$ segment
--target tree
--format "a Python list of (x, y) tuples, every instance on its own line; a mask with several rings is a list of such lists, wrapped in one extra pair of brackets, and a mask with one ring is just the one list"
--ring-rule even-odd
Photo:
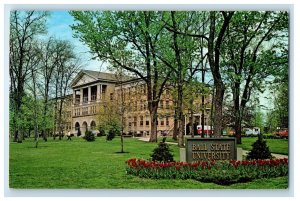
[(54, 38), (51, 37), (45, 41), (40, 43), (41, 57), (41, 81), (40, 88), (42, 92), (44, 101), (43, 116), (44, 125), (42, 129), (42, 134), (44, 141), (47, 141), (47, 132), (48, 128), (46, 127), (47, 123), (46, 122), (47, 114), (49, 110), (49, 102), (50, 88), (50, 83), (53, 79), (54, 72), (56, 67), (58, 64), (58, 58), (60, 53), (56, 52), (58, 43), (57, 42)]
[(272, 84), (270, 95), (270, 102), (274, 103), (272, 108), (271, 108), (267, 114), (267, 125), (265, 125), (269, 128), (269, 132), (273, 132), (277, 127), (284, 128), (288, 128), (289, 126), (289, 96), (288, 69), (288, 64), (286, 63), (284, 67), (279, 70), (279, 76), (277, 76), (274, 80)]
[(221, 49), (224, 42), (225, 33), (229, 26), (231, 19), (235, 12), (229, 12), (221, 11), (223, 12), (210, 11), (208, 17), (205, 15), (202, 19), (205, 23), (199, 27), (206, 26), (208, 22), (208, 28), (200, 29), (198, 28), (200, 27), (185, 29), (183, 33), (178, 30), (170, 29), (173, 32), (183, 35), (199, 39), (200, 40), (205, 40), (207, 43), (207, 52), (208, 60), (211, 72), (213, 77), (215, 89), (214, 92), (214, 119), (214, 135), (217, 137), (221, 136), (222, 130), (223, 107), (223, 102), (225, 87), (224, 83), (222, 79), (221, 71), (222, 67), (220, 62), (221, 60)]
[(166, 71), (157, 59), (158, 55), (158, 42), (163, 32), (164, 23), (161, 20), (161, 12), (150, 12), (146, 11), (140, 12), (110, 12), (70, 12), (77, 23), (71, 27), (75, 32), (75, 36), (79, 38), (89, 46), (90, 50), (97, 58), (110, 63), (112, 67), (121, 68), (129, 72), (138, 77), (146, 83), (147, 89), (147, 95), (148, 109), (150, 113), (151, 123), (151, 129), (150, 142), (157, 142), (157, 112), (159, 100), (165, 86), (172, 71)]
[[(73, 47), (69, 41), (61, 40), (57, 40), (56, 43), (55, 54), (57, 55), (56, 60), (56, 64), (54, 74), (53, 76), (55, 81), (55, 112), (54, 131), (59, 130), (59, 139), (61, 139), (63, 132), (61, 125), (64, 123), (63, 114), (63, 107), (66, 102), (66, 96), (68, 92), (69, 86), (72, 79), (78, 72), (81, 66), (81, 63), (79, 59), (77, 59), (75, 54), (73, 51)], [(55, 126), (59, 125), (58, 128)]]
[(285, 49), (287, 49), (287, 30), (288, 18), (286, 12), (265, 12), (254, 11), (250, 12), (236, 12), (231, 21), (230, 28), (227, 29), (225, 41), (225, 45), (222, 51), (223, 55), (223, 64), (226, 68), (225, 74), (230, 82), (232, 90), (235, 119), (235, 130), (238, 144), (241, 144), (241, 132), (242, 128), (241, 124), (244, 117), (244, 112), (247, 104), (254, 90), (263, 91), (264, 84), (267, 78), (271, 76), (276, 76), (279, 68), (283, 67), (287, 60), (287, 55)]
[(200, 64), (198, 56), (199, 54), (199, 49), (200, 44), (195, 40), (182, 34), (182, 30), (186, 30), (190, 28), (190, 25), (193, 18), (193, 12), (179, 12), (171, 11), (170, 13), (166, 12), (164, 16), (164, 20), (166, 23), (166, 28), (169, 32), (163, 40), (163, 44), (160, 50), (166, 53), (166, 57), (158, 56), (158, 57), (172, 72), (170, 82), (173, 82), (176, 89), (176, 96), (174, 96), (176, 108), (175, 106), (174, 126), (173, 133), (173, 139), (177, 139), (176, 138), (178, 134), (178, 144), (180, 147), (184, 146), (184, 141), (183, 137), (184, 131), (184, 119), (183, 110), (184, 85), (187, 84), (193, 80), (196, 73), (198, 72)]
[(24, 89), (25, 83), (31, 73), (32, 62), (32, 58), (35, 57), (31, 54), (36, 54), (36, 51), (32, 51), (35, 47), (36, 43), (35, 38), (40, 35), (46, 33), (46, 29), (45, 25), (48, 14), (47, 12), (33, 11), (18, 11), (16, 10), (11, 12), (10, 19), (10, 51), (9, 55), (10, 75), (10, 91), (11, 109), (14, 114), (12, 119), (13, 125), (12, 127), (14, 135), (14, 141), (21, 141), (21, 137), (18, 135), (20, 130), (19, 126), (16, 122), (19, 117), (22, 104), (22, 99), (24, 95)]
[(125, 118), (125, 113), (127, 108), (125, 102), (125, 94), (123, 89), (123, 85), (125, 74), (123, 73), (123, 69), (119, 68), (121, 69), (117, 69), (116, 76), (117, 81), (120, 86), (120, 99), (117, 99), (118, 107), (118, 112), (121, 118), (121, 153), (124, 153), (124, 136)]

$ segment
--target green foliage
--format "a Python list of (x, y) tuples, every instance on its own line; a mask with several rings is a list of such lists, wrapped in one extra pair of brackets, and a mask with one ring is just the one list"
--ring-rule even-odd
[(128, 174), (138, 176), (143, 178), (160, 179), (194, 179), (203, 182), (212, 182), (221, 185), (227, 185), (235, 183), (246, 182), (256, 179), (263, 178), (268, 178), (286, 176), (288, 175), (288, 159), (263, 160), (241, 161), (230, 160), (232, 161), (199, 161), (191, 163), (175, 162), (162, 162), (147, 161), (133, 158), (127, 161), (127, 166), (126, 170)]
[(87, 131), (85, 132), (85, 136), (82, 138), (85, 139), (85, 140), (90, 142), (91, 141), (95, 141), (95, 135), (91, 132), (93, 131)]
[(152, 159), (152, 161), (169, 162), (170, 162), (174, 161), (173, 156), (169, 147), (168, 144), (165, 143), (166, 139), (167, 138), (163, 138), (162, 142), (159, 143), (158, 147), (154, 149), (152, 154), (150, 155)]
[(252, 149), (248, 154), (246, 158), (249, 159), (271, 159), (272, 157), (271, 152), (269, 150), (269, 146), (268, 148), (267, 144), (265, 140), (264, 141), (262, 135), (259, 135), (258, 139), (252, 145), (253, 148)]
[(79, 127), (77, 131), (77, 136), (81, 136), (81, 131)]
[(105, 130), (103, 128), (99, 128), (99, 133), (97, 133), (97, 137), (105, 136), (106, 134), (105, 135)]
[(115, 136), (120, 134), (120, 130), (117, 128), (111, 128), (108, 133), (106, 137), (106, 140), (109, 141), (113, 140), (115, 137)]
[[(288, 155), (289, 144), (287, 139), (266, 139), (268, 145), (271, 152), (271, 153), (275, 153), (279, 154)], [(237, 145), (238, 147), (243, 149), (244, 150), (249, 150), (249, 152), (252, 148), (252, 146), (251, 145), (258, 139), (254, 138), (243, 138), (242, 141), (243, 143), (239, 145)]]

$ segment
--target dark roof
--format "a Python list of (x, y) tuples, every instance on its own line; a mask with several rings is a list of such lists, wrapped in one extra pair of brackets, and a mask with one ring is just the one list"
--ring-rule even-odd
[[(98, 71), (86, 70), (82, 70), (82, 73), (84, 73), (90, 76), (95, 78), (95, 79), (107, 81), (118, 81), (117, 76), (116, 78), (116, 74), (112, 73), (102, 72)], [(122, 81), (126, 82), (131, 81), (135, 81), (139, 79), (140, 78), (129, 76), (125, 75), (127, 76), (124, 76), (124, 80)]]
[(115, 74), (103, 72), (98, 71), (86, 70), (82, 70), (82, 72), (95, 78), (96, 79), (106, 80), (117, 81)]
[[(85, 74), (95, 79), (95, 82), (100, 81), (115, 83), (117, 84), (118, 82), (118, 80), (115, 74), (113, 73), (102, 72), (98, 71), (86, 70), (81, 70), (78, 74), (72, 81), (70, 85), (71, 86), (79, 80)], [(132, 82), (139, 80), (140, 78), (129, 76), (124, 76), (123, 79), (123, 83)]]

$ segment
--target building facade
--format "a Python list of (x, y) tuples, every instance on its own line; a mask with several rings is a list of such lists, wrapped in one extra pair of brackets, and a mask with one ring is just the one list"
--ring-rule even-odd
[[(131, 78), (127, 77), (126, 81), (120, 82), (114, 74), (99, 72), (98, 71), (82, 70), (72, 81), (71, 85), (73, 92), (70, 100), (71, 106), (66, 109), (66, 114), (71, 114), (71, 118), (67, 121), (68, 125), (67, 127), (74, 135), (78, 135), (78, 129), (83, 136), (86, 130), (96, 131), (99, 130), (99, 110), (102, 105), (108, 102), (119, 100), (120, 101), (123, 95), (123, 101), (125, 106), (123, 122), (124, 130), (125, 134), (132, 134), (140, 136), (145, 136), (150, 134), (150, 114), (148, 109), (147, 96), (147, 89), (145, 83), (139, 79)], [(169, 89), (165, 89), (159, 102), (157, 127), (158, 135), (172, 135), (174, 124), (174, 103)], [(209, 125), (209, 108), (206, 108), (205, 120), (207, 125)], [(201, 122), (201, 116), (197, 111), (194, 115), (197, 122)], [(186, 115), (186, 123), (188, 123), (188, 115)], [(199, 104), (196, 100), (194, 104)], [(206, 106), (209, 101), (206, 100)]]

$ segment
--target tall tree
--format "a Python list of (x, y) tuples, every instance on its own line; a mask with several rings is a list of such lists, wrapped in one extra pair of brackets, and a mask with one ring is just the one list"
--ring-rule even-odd
[[(33, 11), (19, 11), (15, 10), (11, 12), (10, 17), (10, 59), (9, 63), (10, 67), (10, 91), (11, 109), (14, 113), (13, 118), (13, 123), (14, 141), (18, 140), (19, 127), (17, 124), (17, 120), (20, 114), (20, 110), (22, 103), (22, 98), (24, 95), (24, 88), (25, 82), (30, 74), (31, 65), (33, 56), (32, 55), (36, 51), (32, 51), (35, 45), (34, 39), (39, 35), (46, 33), (46, 29), (45, 24), (48, 14), (47, 12)], [(22, 140), (19, 138), (20, 142)]]
[(159, 56), (159, 59), (169, 68), (173, 71), (171, 78), (171, 80), (175, 83), (177, 95), (175, 97), (176, 102), (174, 122), (173, 137), (174, 139), (178, 134), (178, 144), (180, 147), (184, 146), (184, 139), (183, 139), (185, 127), (185, 120), (183, 111), (184, 107), (183, 108), (184, 99), (183, 101), (184, 93), (184, 85), (185, 85), (193, 80), (195, 75), (199, 70), (200, 64), (198, 54), (199, 56), (199, 44), (196, 40), (179, 33), (186, 31), (191, 27), (191, 23), (193, 18), (194, 12), (179, 12), (171, 11), (170, 13), (166, 12), (164, 19), (167, 25), (166, 28), (168, 30), (169, 40), (164, 39), (164, 41), (170, 41), (168, 42), (164, 42), (166, 48), (160, 50), (167, 53), (167, 57), (163, 57)]
[(223, 107), (223, 101), (225, 88), (221, 72), (222, 68), (221, 63), (221, 49), (224, 42), (225, 33), (229, 26), (231, 19), (235, 12), (229, 12), (221, 11), (223, 12), (210, 11), (208, 17), (205, 14), (204, 18), (199, 18), (205, 22), (200, 27), (208, 25), (208, 27), (204, 29), (200, 29), (190, 28), (182, 32), (170, 28), (170, 30), (179, 34), (199, 39), (200, 40), (204, 39), (207, 43), (207, 52), (208, 60), (211, 72), (213, 77), (215, 89), (214, 98), (214, 122), (214, 135), (217, 137), (221, 136), (222, 130)]
[(53, 76), (55, 81), (55, 112), (54, 131), (59, 131), (59, 140), (63, 135), (62, 124), (65, 123), (63, 119), (63, 107), (66, 102), (66, 96), (68, 93), (69, 85), (72, 79), (78, 72), (80, 68), (81, 64), (79, 59), (77, 59), (75, 54), (73, 51), (73, 47), (69, 41), (57, 40), (55, 51), (57, 56), (56, 61), (55, 71)]
[[(71, 27), (75, 32), (75, 36), (81, 39), (86, 44), (89, 46), (91, 52), (96, 55), (97, 58), (108, 62), (113, 66), (122, 68), (140, 78), (146, 83), (147, 89), (147, 95), (148, 109), (150, 113), (151, 123), (151, 129), (150, 142), (157, 142), (157, 112), (159, 100), (165, 86), (172, 71), (165, 72), (165, 68), (157, 61), (157, 44), (163, 32), (164, 23), (160, 20), (161, 16), (161, 12), (150, 12), (146, 11), (140, 12), (126, 12), (71, 12), (71, 14), (77, 23)], [(158, 76), (163, 74), (166, 76)]]
[(41, 81), (40, 88), (42, 92), (43, 96), (44, 103), (43, 114), (43, 119), (44, 125), (42, 129), (42, 134), (44, 141), (47, 141), (47, 132), (48, 128), (47, 127), (48, 123), (45, 121), (47, 121), (47, 117), (49, 110), (49, 98), (51, 86), (50, 85), (51, 81), (53, 80), (55, 69), (58, 64), (58, 60), (60, 52), (56, 51), (59, 45), (58, 41), (51, 37), (49, 39), (45, 39), (47, 40), (40, 43), (40, 49), (42, 54), (41, 57)]
[(287, 62), (287, 58), (288, 22), (288, 17), (286, 12), (268, 12), (252, 11), (250, 12), (236, 12), (231, 21), (231, 26), (227, 31), (225, 40), (226, 44), (222, 51), (224, 64), (227, 68), (224, 74), (227, 74), (227, 79), (230, 83), (232, 90), (235, 121), (235, 130), (238, 144), (241, 144), (242, 121), (244, 117), (244, 111), (254, 89), (255, 90), (263, 91), (266, 79), (277, 75), (281, 68), (285, 67)]

